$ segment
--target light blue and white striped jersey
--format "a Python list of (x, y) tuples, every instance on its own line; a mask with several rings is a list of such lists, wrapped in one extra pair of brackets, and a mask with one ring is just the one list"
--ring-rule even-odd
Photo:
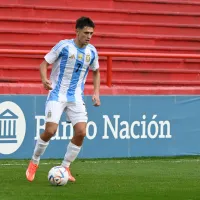
[(45, 59), (49, 64), (53, 64), (50, 79), (52, 83), (52, 89), (49, 93), (47, 100), (70, 102), (79, 102), (83, 101), (83, 95), (84, 87), (87, 75), (90, 67), (94, 71), (99, 68), (98, 56), (97, 51), (93, 45), (89, 44), (86, 47), (82, 48), (77, 47), (73, 39), (69, 40), (62, 40), (57, 44), (53, 47), (49, 53), (45, 55)]

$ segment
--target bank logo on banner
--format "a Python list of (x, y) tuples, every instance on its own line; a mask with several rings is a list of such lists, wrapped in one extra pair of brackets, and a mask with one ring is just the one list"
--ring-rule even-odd
[(24, 139), (26, 130), (26, 123), (24, 115), (21, 109), (18, 105), (13, 102), (9, 101), (5, 101), (5, 102), (0, 103), (0, 153), (3, 154), (11, 154), (15, 152), (21, 145)]

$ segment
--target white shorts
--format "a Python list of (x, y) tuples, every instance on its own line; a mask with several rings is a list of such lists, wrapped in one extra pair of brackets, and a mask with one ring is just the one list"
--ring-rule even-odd
[(66, 114), (66, 120), (67, 122), (71, 122), (73, 126), (77, 123), (80, 122), (87, 122), (88, 120), (88, 118), (86, 108), (84, 103), (82, 102), (62, 102), (52, 101), (48, 101), (46, 102), (45, 115), (45, 121), (48, 122), (53, 122), (59, 124), (59, 122), (63, 112), (67, 113)]

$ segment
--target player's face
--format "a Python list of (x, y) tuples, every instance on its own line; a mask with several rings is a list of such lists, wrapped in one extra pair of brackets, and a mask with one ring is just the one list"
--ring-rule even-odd
[(94, 28), (85, 26), (83, 29), (79, 29), (77, 32), (77, 34), (80, 45), (85, 45), (89, 44), (90, 40), (92, 37), (94, 30)]

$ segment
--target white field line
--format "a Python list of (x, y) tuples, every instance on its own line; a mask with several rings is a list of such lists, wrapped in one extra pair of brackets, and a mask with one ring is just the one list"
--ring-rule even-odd
[[(158, 162), (163, 163), (185, 163), (200, 162), (200, 159), (181, 159), (179, 160), (123, 160), (114, 162), (114, 160), (100, 161), (83, 161), (86, 163), (91, 163), (96, 164), (103, 163), (107, 164), (105, 163), (113, 163), (118, 164), (122, 163), (122, 164), (126, 162), (127, 164), (128, 162), (137, 164), (138, 163), (154, 163)], [(29, 164), (27, 163), (19, 163), (21, 162), (17, 163), (17, 162), (15, 163), (0, 163), (0, 166), (26, 166)], [(41, 162), (40, 165), (59, 165), (57, 166), (61, 165), (61, 162), (57, 163), (59, 162), (49, 162), (47, 163)]]
[[(22, 163), (24, 164), (20, 163), (0, 163), (0, 166), (26, 166), (29, 164), (27, 163), (28, 164)], [(40, 165), (52, 165), (52, 164), (56, 165), (60, 165), (62, 163), (40, 163)]]

